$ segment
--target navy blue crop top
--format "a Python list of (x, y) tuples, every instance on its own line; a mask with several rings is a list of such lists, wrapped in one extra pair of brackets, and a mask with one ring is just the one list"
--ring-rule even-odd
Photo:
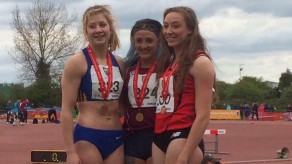
[[(93, 65), (88, 53), (87, 48), (82, 49), (82, 50), (87, 62), (87, 70), (84, 76), (82, 77), (78, 93), (77, 102), (92, 101), (103, 101), (102, 93), (101, 92), (99, 82)], [(106, 100), (118, 100), (121, 93), (124, 81), (123, 80), (121, 75), (121, 71), (118, 63), (116, 59), (112, 53), (110, 53), (113, 66), (112, 65), (113, 72), (112, 70), (113, 74), (112, 86), (108, 97)], [(98, 65), (101, 71), (102, 77), (107, 84), (108, 80), (107, 71), (108, 67), (107, 65)]]

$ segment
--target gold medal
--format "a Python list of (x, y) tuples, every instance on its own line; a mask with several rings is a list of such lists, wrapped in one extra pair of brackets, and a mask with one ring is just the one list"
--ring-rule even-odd
[(140, 112), (136, 114), (136, 119), (138, 122), (142, 122), (144, 118), (143, 114)]
[(161, 108), (161, 112), (162, 114), (166, 113), (166, 109), (167, 109), (165, 105), (164, 104)]

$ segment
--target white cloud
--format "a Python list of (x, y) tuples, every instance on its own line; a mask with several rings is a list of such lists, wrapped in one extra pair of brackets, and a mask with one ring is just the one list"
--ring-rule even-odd
[(11, 82), (16, 81), (17, 69), (16, 71), (15, 66), (8, 53), (8, 51), (11, 47), (13, 44), (13, 40), (9, 38), (12, 38), (13, 33), (12, 31), (5, 28), (1, 28), (0, 31), (0, 38), (3, 38), (1, 39), (0, 40), (0, 77), (0, 82)]
[[(90, 6), (97, 4), (110, 4), (113, 13), (117, 20), (121, 44), (122, 48), (115, 53), (123, 57), (126, 55), (130, 42), (130, 29), (138, 19), (147, 18), (152, 18), (161, 21), (163, 12), (166, 8), (176, 6), (189, 6), (194, 9), (200, 22), (200, 29), (207, 42), (216, 65), (217, 79), (232, 83), (239, 79), (239, 65), (244, 64), (241, 76), (252, 76), (261, 77), (265, 80), (277, 82), (282, 74), (287, 68), (291, 70), (292, 52), (292, 48), (291, 44), (292, 40), (292, 11), (289, 7), (292, 3), (288, 0), (283, 0), (279, 1), (273, 0), (266, 0), (264, 4), (260, 1), (247, 0), (243, 1), (217, 0), (207, 0), (203, 1), (195, 0), (158, 0), (144, 0), (139, 1), (133, 0), (122, 1), (110, 0), (86, 0), (82, 1), (76, 0), (64, 0), (60, 2), (67, 2), (66, 6), (70, 12), (77, 13), (77, 25), (81, 25), (81, 18), (85, 10)], [(0, 1), (0, 8), (0, 82), (14, 82), (16, 78), (17, 72), (13, 63), (8, 55), (8, 51), (9, 47), (13, 46), (13, 33), (10, 28), (11, 14), (17, 3), (21, 9), (27, 9), (29, 0), (18, 1)]]
[[(12, 83), (10, 82), (16, 83), (18, 82), (17, 77), (17, 72), (16, 65), (11, 62), (1, 62), (0, 67), (0, 83), (6, 82), (8, 83)], [(8, 64), (5, 64), (6, 63)]]
[[(286, 37), (288, 36), (292, 36), (292, 30), (288, 27), (292, 27), (292, 17), (277, 17), (274, 15), (267, 13), (249, 13), (239, 8), (232, 7), (219, 10), (213, 15), (203, 19), (200, 22), (200, 27), (203, 34), (206, 38), (208, 46), (215, 61), (217, 74), (218, 79), (224, 81), (231, 83), (236, 82), (240, 76), (250, 76), (261, 77), (265, 80), (276, 82), (278, 82), (281, 75), (287, 68), (291, 70), (291, 64), (289, 64), (292, 58), (292, 46), (291, 48), (292, 37)], [(240, 73), (239, 69), (239, 65), (244, 64), (243, 69)]]
[(130, 42), (130, 29), (123, 29), (119, 30), (119, 36), (121, 44), (121, 49), (117, 50), (116, 54), (122, 57), (125, 57), (127, 53), (128, 48), (129, 50)]
[(251, 76), (261, 78), (265, 81), (279, 82), (279, 79), (282, 73), (286, 72), (287, 69), (291, 69), (291, 65), (289, 61), (292, 61), (292, 54), (291, 56), (292, 51), (288, 52), (274, 52), (259, 54), (254, 53), (252, 57), (244, 57), (244, 55), (240, 54), (231, 58), (227, 57), (223, 57), (217, 60), (215, 60), (217, 77), (219, 80), (228, 82), (233, 83), (239, 79), (240, 75), (240, 70), (239, 72), (240, 67), (244, 69), (241, 72), (241, 76)]
[(246, 13), (242, 10), (238, 8), (227, 8), (229, 9), (219, 10), (214, 16), (206, 18), (201, 21), (201, 30), (206, 37), (209, 44), (211, 44), (214, 48), (224, 52), (238, 52), (270, 51), (287, 50), (292, 50), (289, 42), (292, 42), (292, 37), (286, 37), (292, 34), (292, 30), (288, 27), (292, 27), (292, 17), (276, 17), (270, 14)]

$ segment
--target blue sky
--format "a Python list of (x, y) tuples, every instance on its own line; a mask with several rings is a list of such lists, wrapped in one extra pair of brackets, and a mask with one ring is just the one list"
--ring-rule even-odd
[[(77, 26), (81, 25), (81, 17), (86, 9), (91, 6), (97, 4), (107, 4), (111, 6), (113, 13), (117, 20), (120, 38), (122, 47), (116, 53), (121, 56), (124, 57), (129, 47), (129, 37), (130, 29), (136, 20), (144, 18), (151, 18), (162, 22), (162, 15), (164, 10), (169, 7), (178, 6), (188, 6), (194, 9), (200, 22), (199, 26), (202, 34), (206, 41), (214, 61), (216, 69), (217, 78), (222, 81), (233, 83), (237, 81), (240, 76), (249, 76), (260, 77), (264, 80), (278, 82), (281, 75), (287, 69), (292, 70), (292, 1), (288, 0), (246, 0), (242, 1), (228, 0), (142, 0), (81, 0), (59, 0), (58, 2), (65, 2), (68, 11), (78, 15), (76, 22)], [(20, 82), (17, 77), (18, 73), (17, 66), (11, 59), (7, 51), (13, 48), (13, 32), (10, 25), (13, 11), (17, 5), (23, 10), (32, 5), (31, 0), (0, 0), (0, 83)], [(240, 67), (244, 68), (240, 73)]]

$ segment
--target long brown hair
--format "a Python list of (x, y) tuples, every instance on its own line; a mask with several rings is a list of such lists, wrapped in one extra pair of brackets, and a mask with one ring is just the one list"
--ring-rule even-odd
[[(188, 7), (181, 6), (179, 7), (175, 7), (166, 9), (163, 16), (163, 19), (165, 19), (166, 15), (173, 12), (177, 12), (183, 16), (187, 26), (192, 32), (184, 41), (182, 49), (184, 50), (181, 55), (179, 62), (178, 60), (179, 65), (178, 69), (174, 72), (174, 87), (177, 92), (180, 93), (182, 92), (186, 77), (189, 71), (190, 66), (192, 65), (198, 54), (196, 51), (201, 50), (206, 52), (207, 57), (211, 58), (208, 54), (207, 49), (205, 43), (205, 41), (201, 35), (199, 30), (198, 21), (195, 13), (192, 9)], [(172, 61), (170, 61), (172, 55), (174, 55), (174, 51), (172, 47), (169, 47), (166, 40), (162, 34), (161, 36), (162, 47), (162, 51), (161, 55), (158, 60), (159, 62), (157, 70), (157, 79), (159, 79), (161, 75), (166, 69)]]

